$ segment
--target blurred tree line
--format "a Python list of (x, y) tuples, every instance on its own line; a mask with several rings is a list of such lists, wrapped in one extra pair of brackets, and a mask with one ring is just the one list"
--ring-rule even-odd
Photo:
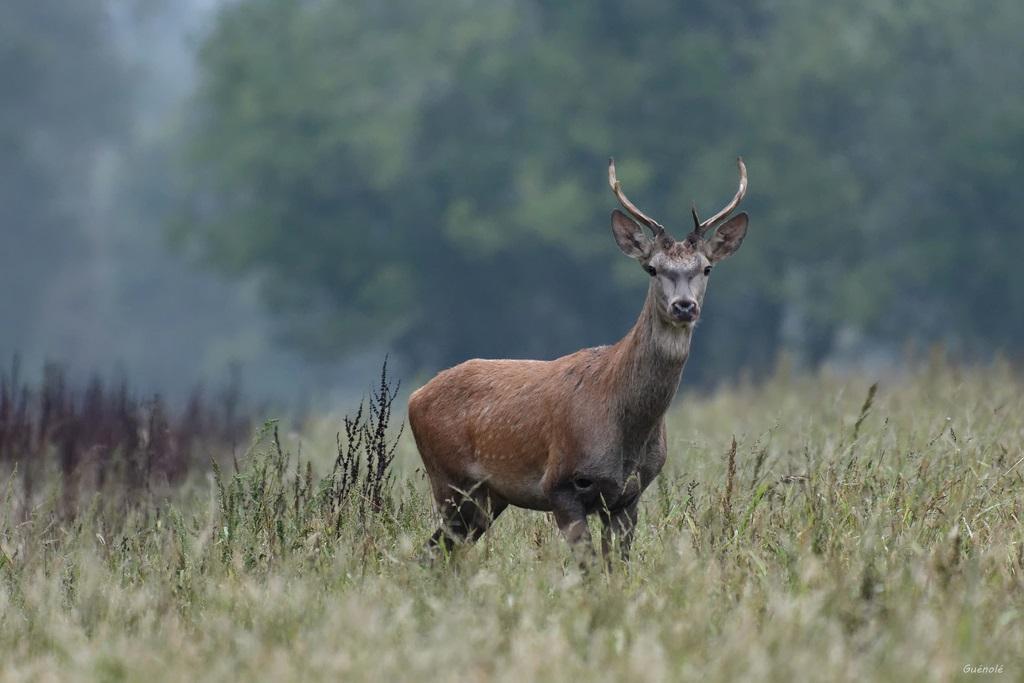
[(437, 366), (474, 356), (552, 356), (584, 345), (613, 341), (627, 329), (641, 302), (646, 277), (618, 254), (609, 236), (606, 160), (613, 153), (631, 198), (683, 235), (690, 201), (710, 212), (735, 191), (734, 156), (743, 153), (750, 167), (752, 232), (742, 252), (715, 277), (695, 368), (707, 377), (744, 365), (764, 368), (783, 344), (815, 363), (851, 337), (873, 343), (942, 340), (979, 352), (1024, 341), (1024, 275), (1015, 262), (1024, 241), (1015, 219), (1024, 201), (1012, 188), (1024, 150), (1024, 6), (1018, 2), (893, 0), (829, 3), (801, 0), (591, 2), (373, 2), (248, 0), (227, 6), (201, 51), (202, 75), (194, 137), (195, 186), (188, 227), (214, 263), (232, 272), (261, 272), (265, 296), (291, 339), (316, 354), (335, 354), (372, 340), (391, 344), (420, 366)]
[(971, 354), (1018, 347), (1024, 337), (1024, 275), (1015, 262), (1024, 242), (1016, 221), (1024, 196), (1012, 189), (1024, 152), (1024, 4), (1010, 0), (876, 0), (828, 3), (806, 0), (559, 2), (510, 0), (382, 3), (365, 0), (240, 0), (226, 4), (200, 46), (200, 81), (187, 124), (189, 158), (177, 235), (225, 273), (261, 278), (263, 295), (287, 339), (315, 358), (330, 358), (373, 345), (393, 347), (417, 367), (432, 368), (476, 356), (548, 357), (621, 337), (637, 314), (647, 282), (644, 273), (616, 251), (607, 225), (614, 202), (606, 183), (607, 156), (614, 155), (629, 196), (681, 236), (688, 228), (691, 200), (707, 214), (735, 191), (735, 156), (742, 153), (750, 170), (751, 233), (741, 252), (716, 272), (690, 378), (707, 380), (743, 367), (765, 368), (785, 346), (811, 364), (850, 350), (941, 340)]
[(246, 387), (273, 397), (309, 392), (322, 372), (268, 341), (266, 314), (252, 283), (197, 270), (186, 256), (168, 250), (167, 224), (180, 208), (185, 190), (178, 163), (185, 133), (183, 109), (193, 88), (195, 41), (213, 18), (216, 0), (8, 0), (0, 4), (0, 270), (0, 366), (6, 367), (17, 354), (30, 374), (50, 360), (68, 365), (73, 381), (90, 372), (125, 374), (144, 391), (159, 389), (170, 402), (184, 401), (197, 383), (233, 376), (234, 363), (260, 367), (258, 372), (246, 372)]

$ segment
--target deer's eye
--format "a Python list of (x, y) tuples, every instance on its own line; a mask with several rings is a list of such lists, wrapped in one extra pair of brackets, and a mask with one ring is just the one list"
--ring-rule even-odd
[(643, 266), (644, 270), (651, 276), (655, 276), (656, 275), (656, 271), (654, 267), (648, 264)]
[(709, 276), (712, 269), (713, 268), (709, 265), (705, 267), (703, 272), (704, 276)]

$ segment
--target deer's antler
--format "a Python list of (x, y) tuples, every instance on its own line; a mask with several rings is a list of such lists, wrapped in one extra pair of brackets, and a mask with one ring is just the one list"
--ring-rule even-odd
[(609, 183), (612, 190), (622, 207), (637, 221), (651, 230), (656, 239), (666, 235), (666, 230), (662, 225), (642, 212), (626, 197), (621, 188), (621, 185), (616, 176), (614, 159), (610, 157), (608, 169)]
[(740, 176), (738, 189), (733, 199), (721, 210), (705, 221), (700, 221), (695, 205), (692, 208), (692, 214), (695, 226), (692, 235), (698, 238), (703, 238), (709, 230), (715, 227), (733, 211), (739, 204), (746, 194), (747, 188), (747, 173), (745, 165), (741, 157), (737, 157), (737, 162)]

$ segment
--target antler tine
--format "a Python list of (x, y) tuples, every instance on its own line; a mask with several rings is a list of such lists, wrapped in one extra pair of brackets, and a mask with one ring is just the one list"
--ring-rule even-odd
[(609, 183), (612, 190), (622, 207), (635, 219), (650, 229), (656, 238), (660, 237), (666, 233), (665, 228), (659, 223), (642, 212), (626, 197), (621, 188), (621, 185), (616, 176), (614, 159), (610, 157), (608, 169)]
[(746, 194), (747, 188), (747, 174), (746, 167), (741, 157), (737, 157), (737, 162), (740, 176), (738, 189), (733, 199), (720, 211), (708, 219), (702, 222), (699, 219), (695, 205), (692, 207), (692, 214), (695, 226), (693, 231), (697, 236), (702, 237), (713, 227), (717, 225), (720, 221), (728, 216), (739, 204)]

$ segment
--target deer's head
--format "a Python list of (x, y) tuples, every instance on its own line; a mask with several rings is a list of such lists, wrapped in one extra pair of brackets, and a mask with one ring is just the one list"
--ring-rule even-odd
[[(682, 240), (675, 240), (661, 224), (641, 212), (624, 194), (616, 177), (614, 159), (609, 159), (609, 183), (619, 202), (629, 215), (617, 209), (612, 212), (612, 231), (619, 248), (627, 255), (639, 262), (652, 279), (652, 291), (659, 316), (668, 324), (679, 327), (692, 325), (699, 317), (712, 266), (738, 250), (747, 232), (748, 216), (743, 212), (730, 217), (745, 195), (747, 187), (746, 168), (741, 158), (737, 160), (740, 174), (739, 187), (734, 197), (723, 209), (704, 221), (699, 220), (695, 206), (692, 211), (694, 229)], [(643, 228), (652, 232), (649, 237)]]

